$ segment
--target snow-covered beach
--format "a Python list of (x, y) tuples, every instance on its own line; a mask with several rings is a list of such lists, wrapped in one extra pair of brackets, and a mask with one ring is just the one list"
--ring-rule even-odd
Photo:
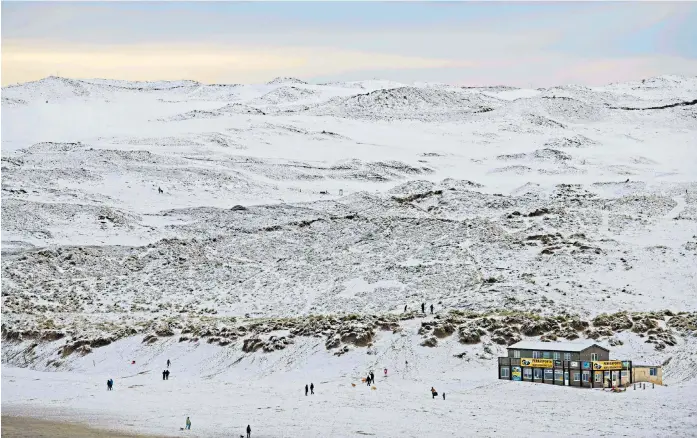
[[(417, 346), (418, 335), (404, 336), (388, 334), (376, 342), (376, 356), (357, 349), (340, 357), (329, 356), (320, 340), (309, 340), (282, 352), (249, 355), (206, 344), (193, 346), (169, 340), (155, 348), (142, 346), (138, 339), (119, 341), (75, 362), (70, 372), (43, 372), (3, 367), (3, 413), (82, 422), (104, 428), (166, 436), (228, 437), (242, 435), (247, 424), (251, 424), (254, 437), (292, 437), (363, 436), (418, 437), (423, 435), (513, 437), (520, 433), (554, 437), (564, 428), (564, 436), (690, 437), (697, 426), (695, 380), (673, 386), (638, 389), (621, 393), (497, 380), (495, 361), (478, 359), (482, 347), (467, 348), (451, 341), (433, 349)], [(375, 391), (359, 381), (371, 368), (376, 373)], [(168, 357), (172, 362), (170, 379), (164, 382), (160, 375)], [(106, 392), (105, 375), (115, 378), (115, 390)], [(315, 395), (304, 396), (304, 384), (315, 384)], [(190, 431), (180, 431), (188, 415), (193, 423)], [(432, 398), (429, 390), (432, 386), (447, 396)], [(467, 351), (464, 359), (453, 357)], [(131, 366), (131, 357), (139, 359)]]

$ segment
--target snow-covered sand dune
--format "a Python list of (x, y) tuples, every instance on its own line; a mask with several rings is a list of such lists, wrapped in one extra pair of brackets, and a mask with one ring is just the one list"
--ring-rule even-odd
[[(468, 429), (481, 436), (550, 435), (564, 427), (581, 435), (689, 436), (695, 425), (686, 398), (694, 389), (694, 322), (697, 303), (697, 77), (667, 76), (599, 87), (568, 86), (531, 90), (508, 87), (465, 88), (439, 84), (374, 81), (316, 84), (284, 77), (259, 85), (208, 85), (190, 81), (138, 82), (50, 78), (2, 89), (2, 195), (3, 411), (72, 419), (135, 431), (168, 434), (190, 413), (200, 436), (223, 436), (251, 422), (260, 436), (403, 436), (449, 436)], [(619, 395), (496, 381), (495, 356), (504, 352), (491, 331), (472, 347), (446, 337), (433, 348), (415, 319), (389, 326), (396, 332), (371, 335), (368, 349), (354, 338), (347, 354), (334, 355), (334, 327), (318, 325), (271, 353), (249, 347), (255, 320), (279, 327), (269, 350), (288, 340), (287, 318), (356, 314), (354, 335), (360, 337), (368, 314), (391, 318), (424, 302), (435, 305), (440, 322), (453, 310), (551, 316), (569, 314), (591, 320), (600, 313), (629, 312), (635, 323), (597, 338), (620, 356), (665, 365), (667, 388)], [(560, 417), (549, 402), (558, 398), (563, 405), (608, 404), (607, 420)], [(384, 365), (395, 373), (374, 392), (349, 386), (370, 367), (379, 375)], [(178, 364), (168, 387), (156, 377), (168, 356)], [(448, 387), (448, 400), (430, 400), (429, 386)], [(300, 393), (307, 379), (322, 389), (308, 401)], [(107, 375), (116, 378), (118, 392), (101, 392)], [(657, 334), (636, 328), (646, 318), (657, 322)], [(539, 421), (523, 423), (521, 411), (532, 409)], [(676, 340), (665, 343), (644, 343), (644, 335)], [(641, 423), (655, 418), (656, 408), (662, 411), (661, 421), (645, 428)], [(472, 360), (452, 357), (467, 350)], [(222, 328), (241, 331), (221, 337)]]

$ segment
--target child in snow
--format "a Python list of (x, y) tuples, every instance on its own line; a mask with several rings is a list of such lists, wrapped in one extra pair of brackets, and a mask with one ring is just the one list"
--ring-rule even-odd
[(189, 430), (190, 430), (191, 426), (191, 422), (189, 417), (187, 417), (186, 422), (186, 429)]

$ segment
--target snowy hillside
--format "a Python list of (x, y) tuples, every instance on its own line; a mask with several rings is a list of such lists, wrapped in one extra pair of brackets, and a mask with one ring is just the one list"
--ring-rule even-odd
[[(421, 386), (447, 382), (459, 404), (506, 383), (495, 380), (495, 356), (508, 344), (525, 337), (556, 339), (593, 338), (619, 352), (615, 356), (663, 364), (671, 404), (695, 386), (697, 296), (697, 77), (667, 76), (599, 87), (569, 86), (530, 90), (507, 87), (465, 88), (448, 85), (381, 81), (311, 84), (291, 77), (256, 85), (208, 85), (190, 81), (138, 82), (49, 78), (2, 89), (2, 317), (3, 409), (51, 409), (47, 396), (31, 396), (10, 383), (30, 381), (37, 371), (60, 371), (66, 391), (77, 381), (88, 392), (93, 378), (156, 373), (169, 354), (187, 365), (181, 376), (218, 383), (254, 377), (270, 395), (295, 378), (326, 379), (350, 409), (340, 421), (348, 421), (371, 396), (343, 394), (339, 388), (369, 368), (395, 370), (404, 385), (388, 398), (413, 397)], [(387, 429), (370, 420), (362, 431), (384, 436), (423, 436), (427, 429)], [(119, 426), (103, 417), (113, 406), (105, 399), (92, 414), (87, 403), (74, 408), (105, 426)], [(139, 420), (135, 430), (169, 434), (166, 423)], [(341, 436), (341, 425), (333, 424), (306, 436)], [(473, 427), (469, 419), (452, 424), (445, 409), (435, 416), (456, 428)], [(299, 428), (285, 434), (287, 417), (267, 436), (297, 436)], [(534, 318), (550, 318), (545, 330), (529, 330)], [(481, 436), (505, 436), (510, 430), (481, 428)], [(395, 424), (418, 406), (408, 403), (395, 416)], [(374, 403), (391, 410), (390, 403), (379, 390)], [(420, 304), (435, 305), (435, 315), (421, 315)], [(477, 377), (469, 382), (457, 371), (471, 368)], [(596, 433), (614, 434), (620, 431), (601, 424)], [(137, 401), (157, 402), (153, 395), (138, 394)], [(192, 382), (180, 382), (182, 392), (194, 391)], [(671, 436), (686, 436), (687, 422)], [(622, 323), (604, 323), (603, 312)], [(433, 369), (439, 376), (435, 383), (426, 376)], [(637, 430), (631, 436), (659, 436)], [(601, 403), (586, 394), (583, 403)], [(218, 432), (209, 424), (203, 436)]]

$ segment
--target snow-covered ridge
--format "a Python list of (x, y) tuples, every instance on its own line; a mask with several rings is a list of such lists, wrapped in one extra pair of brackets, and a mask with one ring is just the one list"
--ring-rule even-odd
[(307, 84), (307, 83), (299, 79), (290, 77), (278, 77), (268, 82), (267, 81), (267, 85), (274, 85), (281, 84), (285, 85), (290, 84)]

